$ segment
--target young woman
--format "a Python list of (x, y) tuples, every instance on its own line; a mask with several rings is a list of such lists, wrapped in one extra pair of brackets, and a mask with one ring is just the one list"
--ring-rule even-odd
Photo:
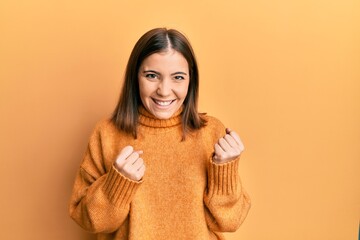
[(250, 201), (241, 184), (238, 172), (239, 157), (244, 148), (239, 136), (233, 131), (224, 127), (220, 121), (213, 117), (198, 113), (197, 106), (199, 81), (197, 63), (192, 49), (187, 39), (178, 31), (159, 28), (145, 33), (137, 42), (131, 54), (126, 71), (124, 84), (118, 104), (111, 118), (98, 123), (89, 141), (88, 148), (76, 178), (70, 204), (70, 216), (86, 230), (97, 233), (98, 239), (141, 240), (184, 239), (188, 240), (223, 239), (221, 232), (235, 231), (244, 220), (250, 207)]

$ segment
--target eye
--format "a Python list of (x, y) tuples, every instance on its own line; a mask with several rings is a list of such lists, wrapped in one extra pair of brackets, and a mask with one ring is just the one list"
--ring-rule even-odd
[(184, 76), (179, 75), (175, 76), (175, 79), (178, 80), (184, 80), (186, 78), (182, 77)]
[(153, 79), (157, 78), (157, 75), (153, 73), (148, 73), (150, 74), (146, 74), (145, 77), (149, 79)]

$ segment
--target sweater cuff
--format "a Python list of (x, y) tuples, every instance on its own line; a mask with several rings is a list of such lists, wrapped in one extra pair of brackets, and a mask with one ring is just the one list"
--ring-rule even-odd
[(241, 186), (240, 179), (238, 172), (238, 167), (240, 158), (239, 157), (229, 162), (222, 164), (218, 164), (213, 162), (211, 156), (208, 169), (208, 193), (210, 196), (215, 195), (229, 195), (234, 194), (238, 191)]
[(138, 181), (133, 181), (127, 178), (117, 171), (114, 166), (112, 166), (105, 181), (103, 190), (104, 188), (105, 195), (107, 195), (110, 202), (116, 206), (121, 208), (125, 208), (129, 205), (133, 198), (135, 194), (137, 189), (143, 181), (136, 182)]

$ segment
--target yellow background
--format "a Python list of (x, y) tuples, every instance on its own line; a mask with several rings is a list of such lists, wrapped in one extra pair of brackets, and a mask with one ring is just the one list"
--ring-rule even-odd
[(68, 217), (67, 207), (75, 174), (82, 158), (90, 134), (96, 122), (110, 114), (118, 98), (125, 65), (134, 44), (145, 31), (160, 26), (175, 28), (185, 33), (193, 44), (199, 63), (201, 80), (200, 97), (200, 110), (216, 116), (242, 136), (246, 149), (242, 158), (241, 173), (244, 184), (251, 195), (253, 206), (245, 222), (236, 233), (227, 234), (229, 240), (241, 239), (262, 240), (344, 240), (357, 239), (360, 208), (360, 0), (317, 0), (191, 1), (138, 1), (95, 1), (1, 0), (0, 5), (0, 195), (0, 239), (57, 240), (93, 239)]

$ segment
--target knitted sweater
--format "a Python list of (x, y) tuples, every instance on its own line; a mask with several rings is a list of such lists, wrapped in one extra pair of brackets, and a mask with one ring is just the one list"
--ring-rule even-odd
[[(90, 138), (88, 147), (75, 181), (69, 209), (71, 217), (86, 230), (96, 233), (99, 240), (167, 240), (171, 239), (182, 240), (207, 240), (224, 239), (220, 232), (235, 231), (244, 220), (250, 207), (250, 199), (242, 187), (238, 173), (239, 158), (225, 164), (216, 164), (211, 161), (214, 150), (214, 144), (225, 135), (225, 128), (221, 122), (211, 116), (206, 116), (207, 122), (206, 126), (187, 135), (185, 141), (181, 141), (182, 136), (181, 121), (181, 110), (177, 111), (172, 118), (165, 120), (156, 119), (142, 107), (140, 113), (137, 139), (118, 130), (110, 120), (106, 120), (99, 122)], [(142, 156), (146, 167), (145, 175), (141, 181), (133, 181), (123, 176), (113, 165), (120, 151), (127, 145), (133, 146), (135, 150), (143, 150)]]

